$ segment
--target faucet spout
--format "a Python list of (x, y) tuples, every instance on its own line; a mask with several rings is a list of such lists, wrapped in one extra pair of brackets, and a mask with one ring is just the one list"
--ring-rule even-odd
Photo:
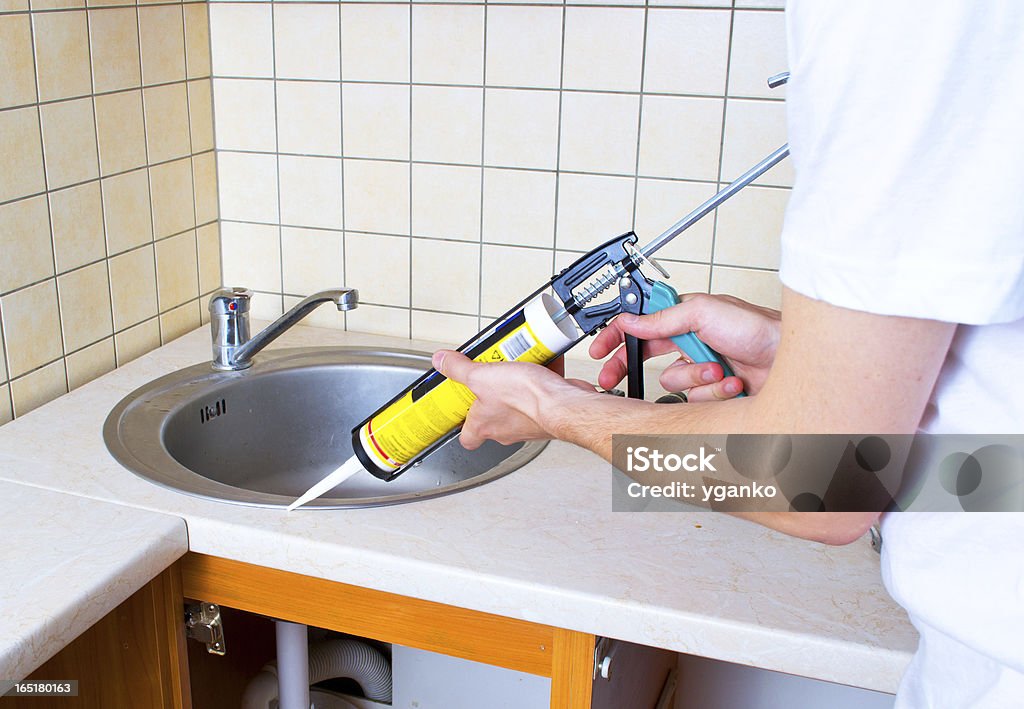
[(358, 290), (343, 288), (322, 291), (309, 296), (301, 301), (253, 338), (249, 339), (249, 303), (253, 292), (243, 288), (220, 289), (210, 300), (211, 322), (214, 354), (213, 365), (215, 369), (232, 371), (245, 369), (251, 366), (253, 357), (282, 334), (296, 324), (322, 303), (333, 302), (339, 311), (351, 310), (358, 306)]

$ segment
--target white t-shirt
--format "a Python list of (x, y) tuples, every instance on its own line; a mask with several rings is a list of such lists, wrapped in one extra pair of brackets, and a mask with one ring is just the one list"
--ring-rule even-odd
[[(857, 2), (838, 0), (790, 0), (787, 10), (789, 48), (788, 127), (796, 178), (782, 236), (781, 279), (789, 288), (813, 298), (860, 311), (960, 323), (921, 427), (933, 433), (1024, 433), (1024, 29), (1024, 4), (1021, 0)], [(883, 577), (890, 592), (908, 611), (921, 636), (920, 647), (900, 686), (897, 707), (1024, 707), (1024, 513), (896, 513), (883, 518)]]

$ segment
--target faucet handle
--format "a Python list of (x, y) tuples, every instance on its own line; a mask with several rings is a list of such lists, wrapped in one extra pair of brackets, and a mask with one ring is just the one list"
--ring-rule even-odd
[(239, 287), (219, 289), (211, 297), (209, 305), (214, 368), (220, 370), (231, 370), (239, 368), (234, 365), (235, 352), (250, 339), (249, 318), (250, 303), (253, 293), (250, 289)]
[(246, 313), (250, 310), (250, 302), (253, 295), (253, 290), (242, 287), (233, 287), (219, 289), (212, 295), (209, 304), (209, 310), (212, 315), (228, 316)]

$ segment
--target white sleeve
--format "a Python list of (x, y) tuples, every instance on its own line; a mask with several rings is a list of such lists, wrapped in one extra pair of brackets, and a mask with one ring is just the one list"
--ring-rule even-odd
[(810, 297), (860, 311), (975, 324), (1006, 322), (1024, 317), (1024, 1), (1000, 0), (982, 3), (903, 0), (897, 3), (853, 3), (840, 0), (791, 0), (787, 13), (792, 78), (787, 89), (789, 133), (796, 178), (783, 229), (780, 277), (787, 287)]

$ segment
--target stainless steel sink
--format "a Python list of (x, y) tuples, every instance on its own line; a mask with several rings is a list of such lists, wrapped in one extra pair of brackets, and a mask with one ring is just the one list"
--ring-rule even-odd
[[(350, 430), (430, 367), (429, 355), (401, 350), (385, 351), (338, 347), (271, 350), (262, 354), (250, 369), (232, 372), (214, 371), (208, 363), (188, 367), (154, 381), (128, 395), (111, 412), (104, 425), (104, 441), (115, 458), (133, 472), (157, 484), (194, 496), (232, 503), (269, 507), (284, 507), (352, 455)], [(547, 443), (540, 442), (503, 446), (490, 441), (476, 451), (466, 451), (454, 440), (389, 484), (363, 471), (308, 506), (324, 508), (365, 507), (401, 503), (449, 494), (489, 482), (520, 467), (538, 455)]]

